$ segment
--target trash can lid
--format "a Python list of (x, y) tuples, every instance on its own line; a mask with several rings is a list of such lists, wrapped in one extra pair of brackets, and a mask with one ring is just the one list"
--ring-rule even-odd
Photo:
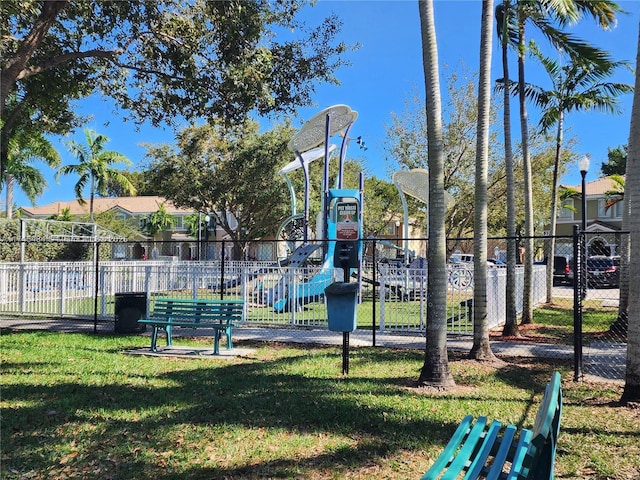
[(344, 295), (353, 294), (357, 292), (359, 287), (358, 283), (352, 282), (334, 282), (325, 288), (325, 294), (330, 295)]

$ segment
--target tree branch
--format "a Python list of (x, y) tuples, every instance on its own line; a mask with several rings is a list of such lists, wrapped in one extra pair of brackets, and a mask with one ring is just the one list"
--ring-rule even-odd
[(18, 76), (24, 69), (35, 51), (41, 44), (44, 38), (55, 21), (58, 15), (70, 0), (56, 0), (44, 2), (39, 16), (36, 20), (33, 27), (27, 35), (23, 39), (14, 56), (8, 60), (1, 72), (0, 93), (0, 115), (4, 107), (5, 102), (9, 93), (15, 84)]

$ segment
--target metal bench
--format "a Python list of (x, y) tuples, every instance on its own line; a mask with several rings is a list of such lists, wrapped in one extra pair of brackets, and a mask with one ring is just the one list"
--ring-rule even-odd
[(553, 480), (555, 456), (560, 425), (562, 406), (561, 380), (559, 372), (555, 372), (546, 387), (544, 396), (536, 417), (535, 424), (531, 430), (509, 425), (503, 426), (502, 422), (495, 420), (489, 423), (486, 417), (480, 417), (475, 420), (471, 415), (465, 417), (454, 433), (444, 450), (428, 471), (422, 476), (422, 480), (449, 479), (463, 478), (467, 479), (488, 478), (486, 479)]
[(142, 324), (149, 325), (153, 328), (151, 338), (151, 351), (158, 352), (157, 343), (159, 330), (165, 330), (168, 347), (172, 346), (172, 333), (174, 327), (197, 328), (207, 328), (214, 329), (214, 347), (213, 354), (218, 356), (220, 339), (222, 332), (226, 333), (226, 343), (227, 349), (232, 349), (232, 327), (243, 320), (244, 300), (187, 299), (175, 298), (155, 298), (153, 313), (149, 317), (137, 321)]

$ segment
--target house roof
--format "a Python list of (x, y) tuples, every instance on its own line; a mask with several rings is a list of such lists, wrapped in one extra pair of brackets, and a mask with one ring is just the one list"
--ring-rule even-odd
[[(604, 195), (606, 192), (614, 190), (617, 185), (610, 177), (601, 177), (596, 180), (592, 181), (586, 183), (585, 188), (587, 196), (594, 195)], [(581, 184), (576, 186), (566, 187), (571, 188), (581, 193)], [(622, 178), (626, 178), (623, 175)]]
[[(144, 215), (156, 212), (161, 204), (163, 204), (167, 212), (172, 215), (193, 213), (193, 210), (175, 207), (171, 201), (159, 196), (139, 196), (137, 197), (124, 197), (94, 198), (94, 213), (99, 213), (114, 209), (124, 210), (131, 215)], [(86, 203), (83, 205), (76, 200), (70, 201), (60, 201), (37, 207), (19, 207), (27, 216), (34, 217), (43, 217), (60, 214), (63, 210), (68, 208), (71, 215), (76, 216), (89, 214), (89, 200), (85, 199)]]

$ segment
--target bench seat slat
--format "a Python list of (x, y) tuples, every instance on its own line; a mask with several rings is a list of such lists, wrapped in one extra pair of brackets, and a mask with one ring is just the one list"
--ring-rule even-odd
[(479, 417), (470, 430), (459, 450), (450, 463), (445, 473), (442, 477), (442, 480), (455, 480), (460, 472), (467, 466), (470, 459), (484, 438), (484, 431), (487, 420), (487, 417)]

